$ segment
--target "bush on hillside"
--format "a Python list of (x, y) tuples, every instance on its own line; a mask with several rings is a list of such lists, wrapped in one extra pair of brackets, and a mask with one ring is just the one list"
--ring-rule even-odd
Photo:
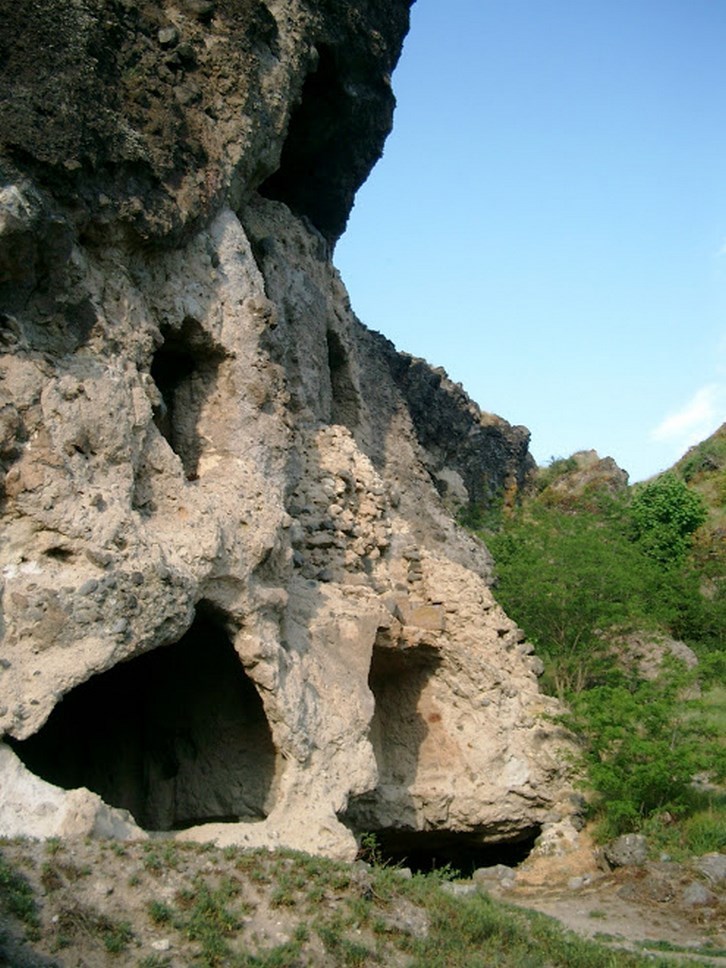
[(629, 510), (633, 537), (645, 554), (665, 566), (682, 561), (689, 549), (695, 532), (706, 521), (707, 513), (702, 499), (674, 474), (668, 473), (638, 490), (633, 499)]

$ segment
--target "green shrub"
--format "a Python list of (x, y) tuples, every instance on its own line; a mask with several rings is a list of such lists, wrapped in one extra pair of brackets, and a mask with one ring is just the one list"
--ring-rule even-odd
[(612, 836), (641, 828), (645, 820), (658, 812), (668, 811), (676, 815), (686, 815), (692, 805), (692, 777), (705, 770), (722, 777), (726, 769), (726, 752), (715, 730), (698, 714), (699, 700), (686, 701), (682, 695), (694, 676), (677, 663), (672, 663), (654, 681), (638, 680), (629, 685), (597, 686), (571, 698), (571, 712), (567, 719), (584, 741), (584, 752), (588, 767), (589, 784), (597, 794), (603, 835)]
[(668, 565), (682, 560), (690, 547), (694, 532), (705, 522), (707, 514), (703, 499), (672, 473), (668, 473), (638, 490), (631, 503), (630, 512), (633, 538), (647, 555), (663, 565)]
[(612, 664), (600, 633), (608, 627), (641, 624), (652, 616), (652, 589), (656, 580), (655, 568), (626, 537), (616, 517), (585, 513), (574, 515), (550, 508), (536, 507), (514, 519), (500, 534), (487, 539), (497, 565), (496, 596), (507, 612), (524, 630), (545, 663), (544, 687), (562, 698), (600, 681)]
[(10, 865), (0, 852), (0, 908), (5, 914), (15, 917), (23, 923), (31, 937), (36, 936), (40, 925), (37, 905), (32, 888), (26, 879)]

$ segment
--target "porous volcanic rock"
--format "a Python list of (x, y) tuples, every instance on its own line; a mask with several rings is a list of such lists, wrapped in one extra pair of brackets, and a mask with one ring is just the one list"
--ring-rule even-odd
[(457, 526), (442, 496), (475, 502), (498, 487), (516, 489), (530, 468), (526, 431), (484, 414), (439, 371), (403, 355), (357, 321), (330, 257), (357, 189), (381, 151), (394, 105), (389, 81), (408, 23), (408, 0), (179, 0), (172, 2), (30, 0), (2, 6), (0, 84), (0, 456), (2, 476), (0, 707), (1, 833), (49, 836), (74, 832), (134, 836), (138, 827), (223, 842), (288, 846), (352, 857), (359, 831), (404, 832), (410, 845), (528, 841), (573, 810), (560, 752), (566, 740), (546, 717), (557, 705), (537, 691), (538, 660), (492, 597), (487, 549)]

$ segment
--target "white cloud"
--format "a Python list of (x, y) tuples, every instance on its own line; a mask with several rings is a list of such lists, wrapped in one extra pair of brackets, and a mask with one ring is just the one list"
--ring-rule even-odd
[(681, 409), (666, 416), (662, 422), (652, 430), (650, 435), (652, 440), (662, 442), (676, 442), (682, 447), (687, 447), (699, 442), (709, 436), (726, 418), (726, 384), (712, 383), (700, 388)]

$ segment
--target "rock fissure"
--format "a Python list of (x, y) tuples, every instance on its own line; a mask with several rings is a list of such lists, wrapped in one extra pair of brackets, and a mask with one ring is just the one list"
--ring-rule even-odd
[(163, 342), (154, 355), (150, 371), (162, 399), (154, 411), (154, 420), (158, 429), (181, 460), (187, 480), (194, 480), (198, 477), (199, 465), (203, 442), (198, 431), (198, 422), (205, 400), (214, 392), (219, 369), (227, 355), (221, 346), (216, 345), (196, 320), (187, 317), (178, 331), (166, 327), (162, 329)]

